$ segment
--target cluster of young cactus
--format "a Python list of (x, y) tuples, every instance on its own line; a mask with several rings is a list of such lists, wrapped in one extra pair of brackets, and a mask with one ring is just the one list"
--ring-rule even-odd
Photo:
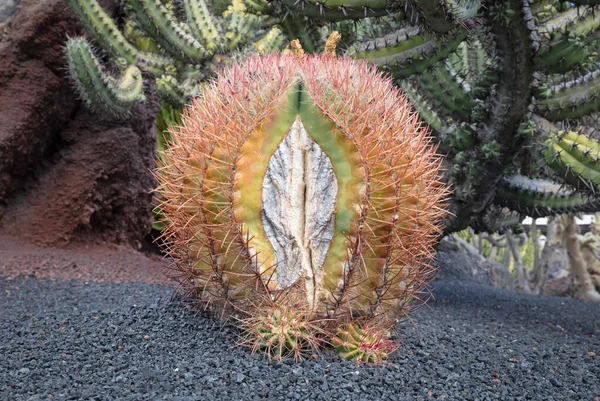
[[(89, 106), (119, 115), (127, 115), (136, 103), (144, 101), (143, 73), (154, 77), (154, 86), (162, 100), (177, 108), (181, 108), (194, 97), (199, 95), (199, 83), (205, 80), (227, 59), (233, 59), (254, 53), (267, 53), (282, 49), (285, 39), (280, 29), (267, 23), (266, 17), (251, 12), (260, 10), (259, 6), (254, 7), (241, 0), (232, 1), (218, 17), (212, 14), (204, 0), (127, 0), (122, 3), (130, 18), (125, 22), (122, 31), (96, 0), (66, 0), (90, 36), (108, 56), (117, 75), (108, 75), (86, 38), (72, 38), (67, 43), (67, 55), (70, 72), (82, 96)], [(180, 14), (185, 15), (185, 21), (178, 18)]]
[[(373, 63), (401, 89), (432, 133), (432, 140), (444, 154), (444, 179), (454, 189), (444, 227), (446, 234), (470, 226), (480, 231), (501, 231), (517, 223), (522, 215), (539, 216), (597, 209), (600, 174), (597, 137), (600, 124), (600, 6), (596, 0), (510, 0), (491, 2), (476, 0), (125, 0), (128, 20), (120, 27), (92, 0), (67, 0), (94, 41), (100, 46), (120, 75), (108, 76), (85, 38), (72, 39), (67, 47), (70, 70), (88, 104), (123, 115), (144, 98), (144, 77), (154, 77), (154, 87), (163, 100), (179, 109), (196, 98), (205, 99), (213, 87), (200, 84), (231, 61), (237, 63), (257, 53), (289, 52), (288, 43), (297, 38), (307, 53), (321, 53), (332, 30), (342, 34), (336, 54)], [(260, 101), (244, 111), (247, 125), (260, 120), (268, 99), (276, 99), (269, 86), (242, 88), (243, 73), (254, 78), (258, 73), (237, 67), (228, 70), (231, 98), (215, 99), (215, 108), (205, 112), (204, 126), (189, 111), (198, 109), (197, 103), (185, 114), (183, 125), (206, 134), (193, 145), (220, 161), (207, 168), (199, 158), (184, 152), (176, 138), (170, 158), (184, 164), (164, 174), (161, 195), (173, 203), (162, 203), (174, 241), (172, 251), (188, 268), (185, 277), (200, 292), (224, 308), (261, 291), (268, 295), (290, 284), (302, 282), (305, 288), (323, 277), (305, 278), (307, 259), (321, 260), (323, 266), (351, 255), (371, 267), (369, 260), (349, 248), (373, 245), (353, 239), (354, 230), (368, 230), (364, 223), (354, 228), (356, 210), (331, 211), (347, 205), (365, 194), (345, 188), (361, 181), (352, 174), (357, 158), (344, 141), (330, 143), (331, 138), (317, 138), (306, 125), (308, 120), (318, 128), (335, 114), (317, 117), (313, 108), (288, 108), (275, 126), (254, 128), (263, 134), (241, 138), (239, 133), (223, 127), (220, 135), (206, 127), (230, 121), (226, 112), (239, 91)], [(298, 237), (299, 223), (283, 228), (284, 212), (297, 213), (302, 205), (283, 206), (279, 196), (292, 202), (302, 191), (296, 186), (283, 195), (277, 189), (282, 181), (298, 182), (299, 177), (273, 170), (273, 166), (299, 160), (298, 144), (311, 149), (322, 174), (338, 177), (327, 184), (312, 188), (315, 204), (329, 205), (317, 213), (313, 205), (304, 211), (315, 218), (305, 224), (323, 228), (318, 237), (310, 239), (313, 251), (289, 245)], [(356, 303), (345, 315), (372, 315), (372, 302), (386, 304), (377, 289), (382, 279), (369, 278), (387, 269), (386, 264), (364, 269), (361, 283), (344, 289)], [(314, 284), (302, 300), (308, 310), (338, 298), (336, 285), (345, 282), (339, 272), (329, 274), (322, 291)], [(346, 114), (347, 122), (362, 118), (361, 111), (342, 103), (330, 113), (354, 110), (357, 115)], [(305, 84), (294, 87), (299, 100), (313, 95)], [(275, 272), (271, 267), (286, 259), (295, 267)], [(374, 122), (364, 123), (353, 140), (372, 128)], [(273, 136), (270, 130), (295, 132), (289, 137)], [(261, 266), (254, 275), (244, 270), (248, 263)], [(395, 297), (419, 292), (413, 289), (394, 293)], [(296, 290), (286, 292), (294, 302), (299, 302)], [(208, 233), (199, 229), (198, 217), (209, 228)], [(213, 189), (197, 188), (198, 183), (215, 185)], [(373, 259), (381, 256), (378, 249), (369, 250)], [(171, 133), (191, 141), (182, 130)], [(266, 176), (272, 183), (269, 190), (263, 188)], [(384, 190), (378, 198), (389, 199), (391, 195)], [(397, 260), (413, 260), (410, 252)], [(293, 115), (302, 115), (302, 125), (294, 120)], [(356, 77), (345, 77), (351, 88)], [(236, 231), (233, 224), (243, 224), (244, 230)], [(233, 265), (222, 271), (225, 260)], [(276, 234), (287, 240), (272, 241)], [(412, 230), (400, 224), (400, 230)]]

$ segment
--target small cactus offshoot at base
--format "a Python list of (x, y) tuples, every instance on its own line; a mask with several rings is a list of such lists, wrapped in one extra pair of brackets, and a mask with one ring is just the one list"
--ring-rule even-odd
[(357, 322), (338, 329), (337, 334), (331, 339), (331, 343), (343, 358), (354, 361), (358, 363), (373, 363), (378, 364), (384, 362), (390, 354), (398, 349), (399, 345), (398, 343), (388, 338), (390, 334), (370, 328), (367, 326), (361, 327)]
[(252, 348), (253, 353), (264, 352), (268, 357), (279, 361), (290, 357), (297, 361), (304, 358), (317, 354), (322, 347), (326, 334), (323, 329), (324, 321), (312, 321), (311, 311), (297, 305), (284, 305), (273, 304), (267, 307), (257, 307), (249, 310), (248, 317), (236, 319), (235, 324), (242, 332), (242, 341), (238, 344)]

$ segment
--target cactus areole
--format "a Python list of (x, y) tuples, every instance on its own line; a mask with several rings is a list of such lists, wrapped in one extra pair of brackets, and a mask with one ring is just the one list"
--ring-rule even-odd
[(157, 174), (169, 252), (177, 262), (181, 281), (196, 299), (220, 311), (230, 308), (248, 314), (261, 305), (294, 305), (312, 315), (346, 323), (360, 318), (389, 329), (406, 312), (412, 300), (418, 299), (431, 275), (432, 246), (440, 234), (439, 220), (444, 214), (443, 204), (448, 189), (438, 179), (440, 160), (414, 110), (392, 82), (366, 63), (333, 56), (272, 55), (247, 59), (243, 64), (230, 66), (202, 88), (202, 93), (185, 112), (182, 125), (172, 129), (173, 143), (166, 149), (164, 160)]

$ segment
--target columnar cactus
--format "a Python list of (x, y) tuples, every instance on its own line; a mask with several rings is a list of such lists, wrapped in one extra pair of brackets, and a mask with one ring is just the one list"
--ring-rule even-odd
[[(444, 215), (443, 202), (448, 190), (437, 178), (441, 162), (412, 107), (391, 81), (363, 62), (328, 55), (304, 56), (297, 54), (250, 57), (247, 61), (224, 69), (214, 81), (203, 86), (202, 93), (183, 114), (183, 125), (171, 129), (172, 142), (165, 153), (158, 175), (169, 254), (178, 262), (181, 283), (218, 316), (241, 315), (241, 320), (265, 326), (266, 317), (292, 310), (295, 315), (278, 318), (323, 322), (322, 330), (335, 334), (340, 325), (354, 324), (387, 337), (399, 318), (404, 317), (415, 301), (423, 298), (425, 286), (434, 271), (429, 264), (433, 245), (441, 231), (439, 220)], [(288, 351), (299, 341), (270, 334), (264, 338), (278, 339), (278, 349)], [(272, 329), (260, 328), (261, 336)]]
[[(478, 1), (442, 2), (435, 1), (405, 2), (406, 7), (415, 6), (423, 22), (417, 23), (403, 11), (388, 18), (411, 23), (388, 27), (372, 19), (365, 23), (386, 27), (372, 34), (360, 29), (354, 42), (348, 45), (347, 54), (377, 63), (382, 70), (389, 72), (408, 95), (424, 120), (429, 124), (446, 155), (449, 174), (447, 178), (456, 190), (451, 210), (453, 214), (446, 223), (446, 233), (468, 226), (480, 225), (491, 208), (509, 205), (515, 211), (545, 215), (581, 210), (597, 210), (598, 204), (591, 196), (569, 195), (564, 191), (552, 197), (547, 184), (551, 171), (545, 168), (540, 156), (545, 152), (544, 141), (560, 130), (578, 126), (582, 134), (597, 135), (600, 105), (598, 51), (600, 44), (598, 6), (593, 2), (577, 1), (572, 3), (547, 0), (511, 0), (483, 5)], [(526, 186), (538, 195), (520, 193), (518, 185), (506, 185), (507, 181), (520, 182), (528, 178), (537, 178)], [(575, 183), (563, 169), (556, 170), (559, 182), (566, 178), (569, 183)], [(445, 19), (434, 13), (444, 7), (448, 8)], [(590, 185), (578, 185), (579, 190), (589, 192)], [(554, 185), (552, 190), (556, 192), (560, 185)]]
[[(193, 97), (198, 95), (198, 84), (208, 77), (225, 56), (236, 58), (234, 54), (265, 53), (282, 49), (284, 44), (284, 36), (278, 27), (261, 28), (264, 18), (248, 12), (248, 7), (240, 0), (234, 0), (218, 18), (210, 12), (204, 0), (183, 0), (180, 4), (167, 0), (126, 0), (123, 5), (132, 17), (127, 22), (124, 32), (120, 31), (116, 23), (102, 8), (96, 0), (66, 0), (93, 39), (111, 58), (123, 72), (123, 78), (113, 78), (106, 75), (86, 38), (72, 38), (67, 45), (67, 54), (71, 75), (77, 83), (78, 89), (89, 106), (119, 115), (127, 115), (134, 104), (144, 100), (140, 70), (154, 76), (157, 92), (163, 100), (180, 109)], [(135, 86), (120, 88), (132, 79), (132, 74), (138, 77)], [(179, 20), (176, 16), (179, 10), (185, 14), (185, 21)]]
[[(131, 17), (122, 34), (94, 0), (67, 0), (92, 37), (121, 69), (121, 74), (131, 74), (133, 65), (155, 77), (156, 88), (161, 97), (179, 108), (199, 94), (198, 82), (206, 79), (226, 59), (236, 59), (248, 53), (279, 51), (291, 40), (299, 39), (308, 53), (320, 52), (332, 27), (343, 33), (338, 52), (376, 64), (402, 88), (431, 130), (433, 137), (445, 155), (445, 179), (455, 190), (444, 232), (449, 233), (470, 226), (483, 228), (494, 212), (508, 205), (517, 213), (551, 214), (596, 209), (595, 194), (578, 196), (574, 202), (565, 202), (565, 192), (557, 193), (558, 203), (551, 201), (547, 181), (575, 183), (562, 167), (551, 174), (557, 163), (544, 161), (548, 140), (562, 130), (598, 137), (597, 127), (600, 123), (600, 72), (598, 53), (600, 49), (600, 5), (591, 0), (564, 2), (557, 0), (509, 0), (494, 2), (475, 0), (234, 0), (230, 1), (182, 0), (127, 0), (125, 4)], [(104, 103), (104, 108), (122, 115), (122, 110), (143, 99), (142, 93), (119, 99), (121, 77), (111, 78), (103, 74), (96, 62), (78, 65), (83, 60), (73, 55), (71, 65), (85, 98), (92, 104)], [(532, 178), (525, 192), (534, 187), (535, 196), (520, 193), (519, 185), (505, 185), (516, 177)], [(592, 186), (577, 184), (577, 191), (592, 192)], [(502, 219), (503, 224), (510, 224), (511, 219)]]

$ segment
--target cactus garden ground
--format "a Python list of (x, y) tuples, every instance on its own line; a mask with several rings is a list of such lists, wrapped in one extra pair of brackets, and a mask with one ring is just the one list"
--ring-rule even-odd
[(407, 323), (399, 329), (403, 347), (382, 366), (357, 366), (332, 353), (299, 363), (269, 363), (263, 356), (251, 356), (246, 349), (235, 347), (234, 332), (199, 313), (187, 310), (171, 300), (172, 289), (163, 276), (164, 265), (158, 258), (115, 247), (73, 245), (65, 250), (38, 247), (0, 236), (2, 256), (0, 263), (0, 399), (5, 400), (264, 400), (322, 399), (327, 400), (505, 400), (522, 399), (545, 400), (598, 400), (600, 396), (600, 309), (597, 305), (566, 298), (531, 296), (472, 283), (453, 281), (436, 281), (432, 290), (436, 299), (416, 312), (413, 325)]

